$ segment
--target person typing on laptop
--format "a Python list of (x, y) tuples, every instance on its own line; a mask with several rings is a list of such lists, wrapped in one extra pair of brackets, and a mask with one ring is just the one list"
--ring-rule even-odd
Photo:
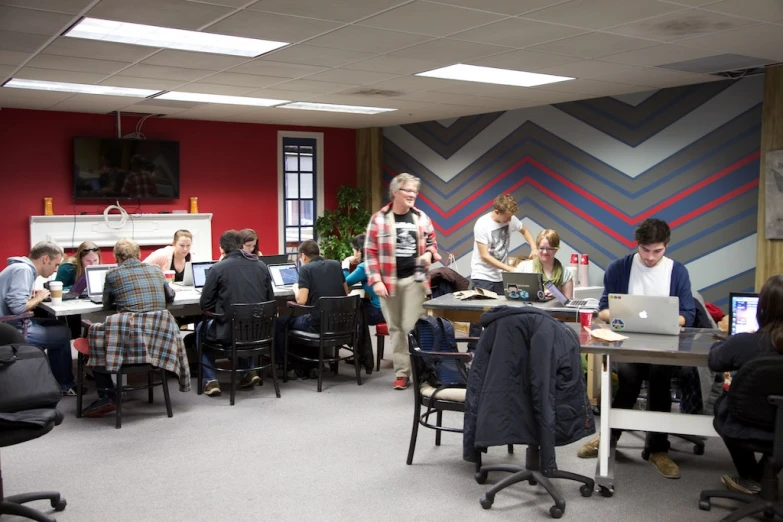
[[(665, 256), (671, 233), (667, 222), (657, 219), (646, 219), (636, 229), (637, 252), (614, 261), (607, 267), (604, 277), (604, 289), (599, 305), (599, 318), (607, 322), (611, 321), (608, 305), (608, 294), (621, 294), (659, 296), (678, 296), (680, 309), (679, 326), (692, 326), (695, 315), (695, 309), (688, 272), (684, 265)], [(674, 366), (636, 363), (617, 363), (619, 386), (612, 403), (612, 408), (631, 409), (638, 399), (643, 379), (648, 381), (647, 410), (669, 412), (671, 408), (671, 380)], [(663, 477), (674, 479), (680, 478), (679, 468), (668, 455), (669, 443), (667, 433), (647, 432), (645, 445), (650, 454), (649, 461)], [(600, 437), (596, 437), (578, 450), (578, 456), (584, 458), (597, 458)], [(612, 430), (611, 441), (615, 445), (620, 436), (622, 430)]]
[(522, 261), (514, 270), (515, 272), (534, 273), (542, 274), (545, 283), (551, 282), (569, 299), (573, 299), (573, 277), (570, 271), (564, 269), (563, 265), (555, 256), (560, 244), (560, 238), (556, 231), (551, 229), (547, 229), (540, 232), (536, 238), (535, 249), (538, 253), (538, 257), (531, 259)]

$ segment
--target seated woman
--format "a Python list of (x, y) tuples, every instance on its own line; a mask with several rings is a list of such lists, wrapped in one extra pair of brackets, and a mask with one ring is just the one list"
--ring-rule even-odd
[(543, 275), (544, 282), (550, 281), (569, 299), (573, 299), (573, 276), (567, 269), (566, 271), (561, 263), (555, 256), (556, 252), (559, 248), (560, 240), (559, 236), (555, 230), (547, 229), (540, 232), (536, 239), (536, 247), (538, 251), (538, 257), (533, 259), (523, 261), (515, 268), (515, 272), (532, 273), (539, 273)]
[[(761, 290), (756, 314), (759, 330), (754, 333), (738, 333), (714, 344), (711, 348), (708, 363), (711, 370), (719, 372), (734, 372), (754, 358), (779, 354), (783, 354), (783, 275), (774, 275), (767, 280)], [(774, 433), (737, 422), (731, 415), (727, 398), (728, 394), (724, 392), (717, 400), (714, 408), (716, 424), (721, 424), (720, 434), (730, 454), (737, 471), (735, 475), (724, 474), (721, 478), (722, 483), (730, 490), (748, 494), (758, 494), (761, 489), (760, 482), (763, 472), (763, 466), (756, 458), (754, 452), (739, 445), (739, 441), (750, 439), (768, 441), (773, 441)]]
[[(362, 301), (364, 306), (367, 319), (369, 325), (375, 325), (385, 322), (381, 309), (379, 297), (375, 293), (372, 286), (368, 285), (368, 280), (365, 269), (364, 256), (364, 252), (365, 234), (361, 234), (354, 237), (352, 241), (353, 255), (348, 257), (343, 260), (342, 267), (346, 282), (349, 287), (356, 284), (361, 283), (366, 295), (367, 299)], [(357, 263), (356, 267), (351, 273), (350, 266)]]
[(63, 283), (63, 291), (67, 292), (74, 286), (77, 281), (85, 277), (85, 267), (102, 263), (100, 250), (96, 244), (90, 241), (86, 241), (80, 244), (74, 256), (64, 260), (58, 269), (55, 280)]
[(258, 248), (258, 236), (254, 229), (246, 228), (239, 231), (242, 241), (242, 250), (249, 254), (258, 255), (256, 256), (262, 255)]
[(175, 232), (172, 244), (155, 251), (145, 258), (143, 262), (159, 266), (162, 271), (171, 270), (175, 272), (174, 282), (182, 282), (184, 278), (184, 272), (186, 263), (191, 261), (191, 256), (192, 234), (187, 230), (182, 229)]

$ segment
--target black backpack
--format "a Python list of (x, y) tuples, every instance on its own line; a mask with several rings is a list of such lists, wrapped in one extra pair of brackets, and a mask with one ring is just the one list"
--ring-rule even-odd
[[(421, 350), (425, 351), (454, 353), (458, 352), (453, 325), (449, 320), (440, 317), (422, 316), (417, 321), (415, 327), (416, 336)], [(455, 387), (467, 387), (467, 368), (462, 361), (450, 359), (445, 360), (436, 356), (422, 356), (423, 369), (421, 378), (437, 389), (446, 386)]]

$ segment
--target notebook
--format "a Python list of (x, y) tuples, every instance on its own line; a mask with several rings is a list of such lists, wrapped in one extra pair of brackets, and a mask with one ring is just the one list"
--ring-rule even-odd
[(756, 315), (759, 299), (759, 295), (754, 293), (730, 293), (729, 322), (729, 331), (731, 336), (737, 333), (748, 333), (758, 331), (758, 324)]
[(680, 331), (679, 320), (679, 298), (675, 296), (651, 296), (616, 294), (608, 294), (608, 301), (611, 320), (610, 324), (613, 330), (631, 333), (643, 333), (667, 335), (679, 335)]
[(298, 271), (295, 263), (287, 263), (283, 264), (272, 264), (268, 265), (268, 268), (272, 282), (273, 289), (283, 289), (290, 290), (293, 284), (298, 283)]
[(92, 265), (85, 268), (88, 298), (93, 302), (98, 304), (102, 303), (105, 278), (108, 270), (117, 266), (116, 264), (108, 264), (106, 265)]
[(542, 274), (533, 273), (510, 272), (504, 272), (502, 275), (504, 292), (507, 298), (525, 301), (546, 301), (552, 298), (545, 296)]
[(195, 262), (191, 262), (193, 285), (198, 292), (205, 284), (208, 271), (219, 261), (209, 261)]

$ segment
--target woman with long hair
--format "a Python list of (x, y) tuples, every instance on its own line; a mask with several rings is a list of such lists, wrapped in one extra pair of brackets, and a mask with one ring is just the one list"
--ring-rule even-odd
[(143, 262), (156, 265), (160, 267), (162, 271), (171, 270), (175, 272), (174, 282), (182, 282), (184, 278), (184, 272), (186, 263), (191, 261), (191, 248), (193, 239), (192, 232), (182, 229), (175, 232), (172, 244), (157, 250), (150, 254)]
[[(752, 333), (738, 333), (714, 344), (711, 348), (709, 356), (709, 368), (717, 372), (734, 372), (754, 358), (779, 354), (783, 354), (783, 275), (776, 275), (769, 278), (761, 289), (756, 314), (759, 330)], [(757, 494), (760, 490), (760, 482), (763, 472), (763, 466), (756, 458), (753, 451), (741, 446), (738, 442), (750, 439), (770, 441), (774, 439), (773, 433), (736, 421), (730, 414), (728, 402), (728, 394), (724, 393), (715, 403), (715, 422), (721, 425), (721, 435), (730, 453), (737, 471), (735, 475), (724, 474), (720, 479), (729, 490), (750, 494)]]
[(536, 258), (523, 261), (515, 268), (515, 272), (532, 273), (537, 273), (542, 274), (544, 282), (550, 281), (569, 299), (573, 299), (573, 277), (571, 273), (564, 268), (562, 264), (555, 256), (560, 244), (560, 238), (556, 231), (551, 229), (547, 229), (540, 232), (536, 239), (536, 248), (539, 254)]
[(259, 252), (258, 245), (258, 235), (253, 229), (249, 228), (245, 228), (238, 231), (241, 237), (242, 245), (242, 250), (249, 254), (258, 255), (263, 255)]
[(63, 261), (58, 269), (55, 280), (63, 283), (63, 290), (67, 293), (75, 283), (85, 276), (85, 267), (101, 263), (101, 253), (99, 248), (94, 242), (86, 241), (80, 244), (74, 256), (68, 258)]

